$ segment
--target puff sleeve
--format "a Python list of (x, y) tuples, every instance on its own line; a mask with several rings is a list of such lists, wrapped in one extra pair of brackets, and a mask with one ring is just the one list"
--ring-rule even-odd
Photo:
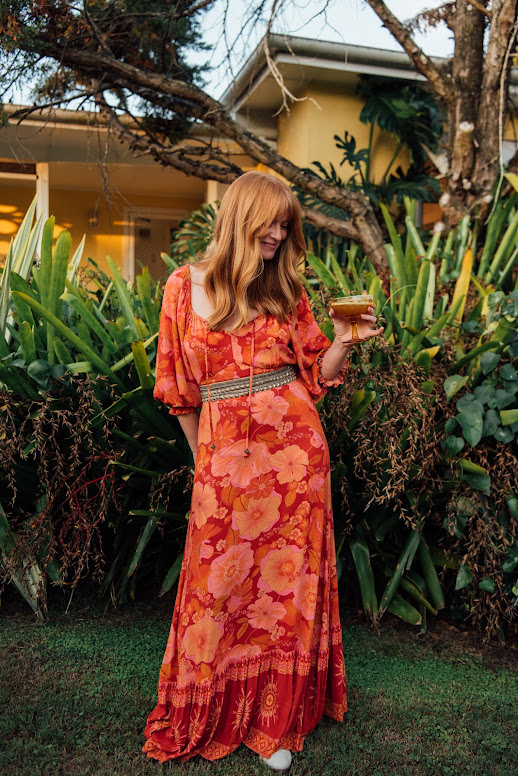
[(299, 377), (304, 383), (315, 402), (323, 398), (328, 388), (343, 384), (348, 366), (347, 360), (337, 377), (329, 381), (324, 379), (321, 374), (321, 365), (324, 354), (331, 344), (330, 340), (321, 331), (313, 315), (307, 294), (304, 290), (297, 306), (297, 314), (292, 327), (292, 344), (299, 372)]
[(170, 406), (170, 413), (174, 415), (186, 414), (192, 412), (201, 405), (201, 394), (184, 348), (184, 341), (186, 326), (185, 287), (185, 268), (181, 267), (173, 272), (166, 283), (160, 319), (156, 366), (154, 397)]

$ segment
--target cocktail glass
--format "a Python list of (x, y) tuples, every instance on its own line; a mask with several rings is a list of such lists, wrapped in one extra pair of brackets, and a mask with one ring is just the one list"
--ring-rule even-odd
[(352, 341), (359, 341), (360, 339), (358, 335), (357, 324), (362, 314), (368, 311), (368, 309), (374, 305), (374, 300), (372, 295), (366, 294), (361, 295), (356, 295), (332, 298), (330, 302), (332, 309), (339, 315), (350, 320), (352, 332)]

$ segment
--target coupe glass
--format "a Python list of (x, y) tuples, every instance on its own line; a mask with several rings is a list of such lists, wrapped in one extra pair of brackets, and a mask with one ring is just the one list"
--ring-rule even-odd
[(369, 307), (374, 306), (374, 300), (372, 295), (366, 294), (361, 295), (356, 295), (332, 298), (330, 302), (332, 309), (339, 315), (350, 320), (352, 332), (352, 341), (359, 341), (357, 326), (358, 321), (363, 313), (367, 312)]

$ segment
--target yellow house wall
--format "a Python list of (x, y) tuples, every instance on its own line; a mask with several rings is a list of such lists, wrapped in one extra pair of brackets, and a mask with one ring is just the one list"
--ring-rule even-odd
[[(369, 126), (362, 123), (359, 118), (364, 102), (353, 90), (337, 92), (337, 87), (309, 86), (302, 95), (305, 99), (291, 105), (289, 113), (284, 112), (279, 116), (278, 127), (278, 151), (299, 166), (308, 166), (314, 161), (319, 161), (327, 167), (329, 162), (333, 163), (341, 177), (347, 180), (353, 173), (353, 169), (348, 163), (340, 167), (343, 155), (335, 146), (334, 135), (343, 137), (346, 130), (356, 138), (356, 149), (368, 147)], [(375, 128), (373, 138), (373, 153), (371, 163), (371, 179), (379, 183), (396, 149), (396, 141), (387, 133)], [(405, 169), (408, 165), (407, 153), (399, 155), (391, 168), (393, 172), (401, 164)]]
[[(189, 210), (201, 204), (202, 200), (193, 203), (178, 197), (149, 197), (133, 195), (130, 202), (126, 198), (108, 208), (106, 201), (96, 192), (60, 189), (51, 191), (49, 197), (49, 213), (56, 218), (54, 238), (65, 228), (70, 230), (72, 237), (72, 252), (76, 249), (83, 236), (86, 235), (85, 247), (83, 253), (82, 266), (86, 266), (90, 257), (95, 260), (101, 270), (108, 272), (106, 255), (110, 255), (121, 269), (123, 262), (123, 240), (124, 222), (123, 207)], [(0, 264), (7, 253), (11, 238), (16, 232), (34, 196), (34, 184), (25, 186), (12, 186), (8, 183), (0, 186)], [(97, 208), (99, 224), (96, 228), (89, 227), (88, 212)], [(164, 251), (168, 251), (169, 246), (164, 244)]]
[[(106, 260), (106, 255), (110, 256), (121, 270), (123, 265), (123, 235), (125, 222), (122, 204), (111, 205), (110, 210), (104, 200), (98, 201), (97, 193), (59, 190), (50, 193), (50, 212), (56, 215), (56, 227), (70, 229), (72, 236), (73, 251), (85, 233), (86, 237), (82, 265), (86, 265), (89, 257), (96, 261), (100, 269), (111, 275)], [(185, 201), (180, 198), (158, 197), (153, 198), (133, 195), (130, 201), (124, 200), (126, 207), (136, 208), (187, 209)], [(93, 230), (88, 223), (88, 212), (97, 206), (99, 225)], [(169, 249), (169, 245), (163, 245), (166, 253)]]
[(0, 181), (0, 219), (0, 265), (8, 252), (11, 239), (15, 235), (22, 220), (31, 203), (35, 193), (34, 186), (19, 186), (5, 185), (3, 181)]

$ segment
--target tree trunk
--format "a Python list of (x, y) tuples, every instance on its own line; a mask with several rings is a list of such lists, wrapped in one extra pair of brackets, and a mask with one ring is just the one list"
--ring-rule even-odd
[(512, 59), (510, 55), (514, 49), (512, 37), (515, 33), (515, 27), (517, 11), (517, 0), (493, 0), (490, 32), (481, 85), (477, 127), (477, 136), (480, 138), (472, 175), (474, 198), (492, 194), (499, 174), (500, 158), (500, 140), (504, 125), (507, 106), (508, 81)]
[[(447, 135), (451, 153), (450, 169), (447, 180), (446, 193), (442, 200), (445, 213), (450, 224), (456, 224), (476, 194), (473, 184), (472, 175), (477, 149), (483, 141), (478, 126), (478, 110), (483, 71), (483, 62), (484, 58), (483, 43), (486, 17), (466, 0), (457, 0), (453, 23), (455, 42), (454, 56), (452, 64), (453, 98), (447, 108)], [(487, 5), (487, 0), (479, 0), (483, 6)]]
[[(514, 41), (517, 10), (517, 0), (456, 0), (454, 13), (450, 15), (448, 23), (454, 30), (455, 44), (451, 76), (436, 66), (413, 41), (408, 29), (390, 11), (382, 0), (366, 0), (406, 52), (418, 71), (424, 75), (437, 96), (443, 102), (447, 116), (447, 155), (450, 167), (446, 175), (446, 190), (440, 201), (447, 221), (454, 226), (469, 209), (476, 206), (479, 213), (483, 216), (493, 195), (499, 172), (500, 142), (507, 102), (509, 72)], [(484, 51), (484, 31), (489, 23), (489, 34), (486, 53)]]

